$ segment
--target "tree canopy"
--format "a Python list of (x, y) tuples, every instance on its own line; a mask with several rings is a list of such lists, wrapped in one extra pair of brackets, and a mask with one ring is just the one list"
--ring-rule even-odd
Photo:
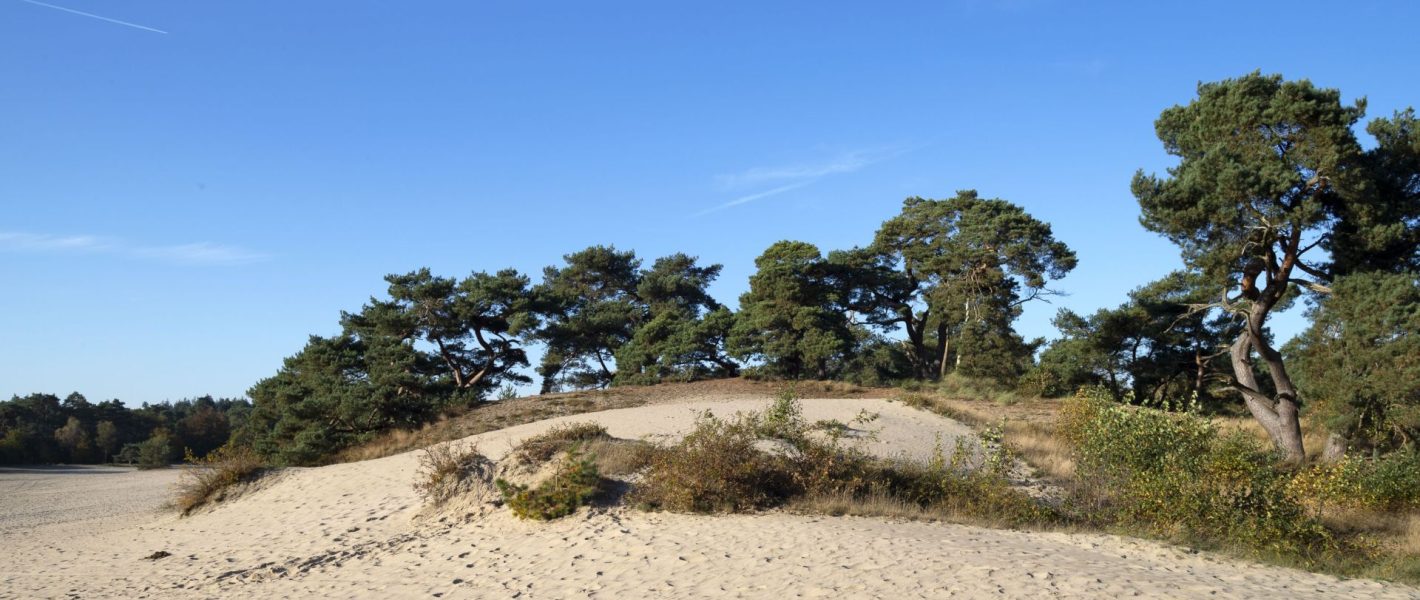
[[(1413, 150), (1404, 116), (1373, 125), (1373, 130), (1391, 138), (1373, 152), (1364, 152), (1352, 129), (1364, 115), (1364, 99), (1345, 106), (1338, 90), (1317, 87), (1308, 81), (1284, 81), (1281, 76), (1253, 73), (1236, 79), (1200, 84), (1195, 101), (1163, 111), (1155, 126), (1166, 151), (1180, 160), (1164, 177), (1136, 173), (1131, 187), (1142, 208), (1141, 223), (1180, 246), (1186, 266), (1222, 291), (1216, 303), (1243, 320), (1244, 326), (1230, 348), (1233, 376), (1232, 387), (1243, 396), (1246, 406), (1290, 460), (1300, 461), (1304, 452), (1299, 420), (1301, 400), (1280, 354), (1273, 346), (1265, 326), (1270, 315), (1296, 297), (1298, 287), (1325, 294), (1336, 270), (1366, 268), (1362, 256), (1383, 247), (1402, 257), (1412, 224), (1397, 228), (1385, 221), (1409, 210), (1399, 200), (1414, 189), (1412, 176), (1402, 174), (1409, 161), (1403, 153)], [(1261, 384), (1253, 364), (1259, 358), (1269, 380)], [(1392, 172), (1379, 173), (1382, 164)]]
[(918, 378), (937, 378), (956, 368), (968, 374), (1012, 381), (1029, 361), (1035, 346), (1025, 343), (1011, 326), (1023, 303), (1050, 295), (1049, 281), (1063, 278), (1077, 263), (1076, 255), (1064, 243), (1055, 239), (1050, 226), (1006, 200), (981, 198), (974, 190), (966, 190), (947, 200), (932, 200), (914, 197), (904, 201), (901, 214), (883, 223), (863, 256), (844, 258), (859, 269), (853, 270), (854, 306), (876, 326), (892, 328), (900, 324), (912, 349), (913, 362)]

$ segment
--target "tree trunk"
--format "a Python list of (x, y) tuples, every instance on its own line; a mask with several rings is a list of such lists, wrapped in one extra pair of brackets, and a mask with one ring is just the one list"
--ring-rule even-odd
[(938, 346), (940, 359), (938, 367), (937, 379), (940, 380), (944, 378), (947, 373), (948, 357), (950, 349), (950, 345), (949, 338), (947, 334), (947, 328), (945, 324), (938, 325)]
[[(1288, 463), (1300, 464), (1305, 456), (1299, 420), (1299, 406), (1295, 389), (1282, 364), (1280, 354), (1267, 345), (1260, 329), (1258, 316), (1265, 316), (1266, 311), (1264, 305), (1258, 304), (1249, 316), (1249, 324), (1230, 348), (1231, 360), (1235, 378), (1234, 386), (1244, 397), (1245, 404), (1253, 416), (1262, 426)], [(1252, 352), (1255, 348), (1268, 367), (1270, 377), (1277, 391), (1275, 399), (1262, 393), (1253, 370)]]
[(1330, 463), (1336, 462), (1343, 458), (1349, 444), (1349, 439), (1345, 436), (1332, 432), (1329, 436), (1321, 456), (1322, 461)]
[(924, 338), (925, 323), (919, 321), (915, 325), (912, 320), (908, 320), (905, 324), (909, 340), (913, 350), (911, 357), (916, 377), (920, 380), (928, 379), (930, 375), (926, 364), (927, 354)]
[(950, 352), (950, 341), (944, 334), (941, 339), (941, 351), (938, 380), (944, 379), (947, 372), (947, 363)]

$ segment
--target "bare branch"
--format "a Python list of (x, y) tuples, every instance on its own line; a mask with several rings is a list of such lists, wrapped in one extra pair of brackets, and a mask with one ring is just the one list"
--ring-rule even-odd
[(1314, 292), (1328, 295), (1332, 293), (1332, 287), (1316, 282), (1299, 279), (1291, 279), (1290, 282), (1291, 283), (1304, 287)]

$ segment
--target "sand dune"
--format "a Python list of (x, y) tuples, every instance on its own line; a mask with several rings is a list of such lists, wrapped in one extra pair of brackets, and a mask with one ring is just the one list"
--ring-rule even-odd
[[(890, 598), (997, 597), (1161, 597), (1418, 598), (1420, 591), (1406, 586), (1332, 577), (1225, 560), (1153, 543), (1111, 536), (1016, 532), (946, 524), (771, 514), (715, 517), (646, 513), (616, 508), (591, 509), (555, 523), (520, 522), (502, 510), (467, 522), (453, 514), (440, 519), (415, 518), (423, 507), (411, 486), (417, 458), (412, 452), (378, 460), (282, 472), (238, 500), (188, 518), (157, 510), (155, 492), (172, 474), (118, 473), (102, 486), (112, 510), (87, 509), (79, 521), (60, 522), (36, 505), (64, 495), (94, 497), (96, 480), (63, 474), (41, 477), (0, 472), (0, 543), (6, 550), (0, 597), (228, 598), (233, 597), (523, 598), (874, 597)], [(554, 419), (474, 436), (484, 453), (497, 460), (517, 441), (560, 423), (596, 420), (620, 438), (671, 438), (688, 430), (697, 411), (709, 408), (719, 415), (764, 407), (765, 399), (656, 405)], [(864, 442), (868, 451), (885, 456), (926, 457), (969, 429), (936, 416), (881, 400), (805, 400), (805, 418), (851, 420), (862, 408), (879, 413), (877, 439)], [(143, 559), (159, 550), (171, 555), (157, 560)]]

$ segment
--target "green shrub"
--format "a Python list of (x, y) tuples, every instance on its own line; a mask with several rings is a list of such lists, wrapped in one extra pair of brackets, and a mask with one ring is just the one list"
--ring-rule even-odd
[(170, 440), (166, 433), (160, 431), (139, 445), (137, 458), (139, 469), (150, 469), (163, 468), (169, 465), (173, 450)]
[(964, 376), (954, 372), (943, 377), (937, 385), (937, 391), (947, 397), (984, 400), (1000, 404), (1013, 404), (1018, 401), (1019, 397), (1011, 385), (1007, 385), (994, 379)]
[(551, 477), (534, 488), (497, 479), (496, 485), (507, 504), (516, 516), (526, 519), (551, 520), (572, 514), (578, 508), (591, 502), (601, 489), (601, 479), (596, 466), (591, 460), (574, 450), (566, 456), (556, 472)]
[(1420, 509), (1420, 453), (1402, 450), (1374, 458), (1350, 456), (1334, 463), (1314, 465), (1298, 473), (1291, 482), (1291, 493), (1319, 515), (1328, 507), (1334, 507), (1380, 511), (1400, 511)]
[(778, 394), (772, 404), (757, 419), (759, 435), (766, 438), (790, 440), (805, 431), (801, 405), (794, 387), (791, 386)]
[(1220, 435), (1210, 422), (1195, 414), (1125, 406), (1084, 392), (1070, 400), (1062, 412), (1061, 429), (1074, 451), (1077, 467), (1076, 500), (1089, 518), (1142, 530), (1164, 537), (1242, 546), (1251, 550), (1288, 555), (1306, 555), (1331, 545), (1330, 536), (1290, 491), (1290, 472), (1279, 467), (1275, 455), (1246, 434)]
[(250, 447), (228, 445), (208, 453), (205, 457), (197, 458), (188, 449), (185, 460), (193, 466), (184, 472), (177, 484), (176, 505), (184, 516), (201, 506), (222, 501), (229, 490), (238, 484), (256, 479), (267, 465)]
[(1361, 470), (1364, 475), (1361, 481), (1361, 487), (1367, 491), (1365, 498), (1368, 507), (1383, 510), (1395, 510), (1420, 509), (1420, 452), (1410, 451), (1397, 451), (1369, 461), (1369, 468)]
[(645, 477), (636, 487), (632, 498), (644, 507), (684, 512), (740, 512), (771, 507), (781, 503), (791, 495), (792, 480), (784, 460), (761, 451), (755, 446), (760, 439), (758, 418), (743, 418), (730, 422), (719, 419), (707, 412), (698, 417), (695, 428), (677, 444), (654, 456)]
[(912, 504), (932, 514), (954, 519), (1012, 526), (1044, 525), (1059, 521), (1059, 515), (1021, 491), (1012, 487), (1006, 475), (1012, 460), (1001, 446), (988, 451), (978, 468), (971, 468), (973, 452), (964, 440), (960, 440), (949, 458), (939, 448), (933, 460), (923, 463), (900, 461), (880, 464), (870, 476), (869, 496), (885, 492), (887, 496)]
[(1018, 383), (1018, 391), (1024, 395), (1045, 398), (1057, 398), (1067, 395), (1072, 391), (1067, 380), (1055, 371), (1037, 365), (1025, 373)]

